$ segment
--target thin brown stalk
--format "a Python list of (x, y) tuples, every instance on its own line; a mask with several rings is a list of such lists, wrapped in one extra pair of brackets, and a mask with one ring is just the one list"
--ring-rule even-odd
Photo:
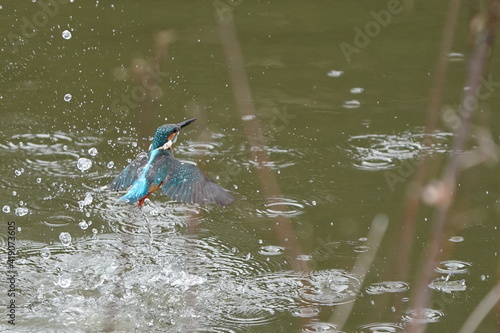
[[(461, 0), (452, 0), (449, 5), (448, 13), (443, 33), (440, 50), (436, 67), (434, 83), (430, 92), (430, 96), (425, 129), (425, 133), (431, 135), (436, 129), (438, 125), (440, 110), (449, 60), (448, 56), (451, 50), (457, 23)], [(399, 280), (407, 280), (409, 272), (409, 265), (416, 224), (416, 216), (420, 207), (420, 194), (429, 169), (429, 161), (428, 156), (424, 154), (417, 170), (416, 176), (409, 190), (403, 222), (400, 239), (405, 240), (400, 243), (398, 254), (399, 258), (399, 262), (397, 274)], [(428, 135), (423, 138), (422, 146), (426, 147), (433, 143), (428, 140)]]
[[(258, 134), (262, 133), (262, 126), (256, 115), (251, 91), (246, 72), (242, 53), (239, 44), (233, 19), (228, 17), (224, 20), (218, 19), (218, 30), (223, 49), (226, 56), (233, 93), (240, 115), (253, 119), (248, 121), (243, 122), (244, 132), (250, 146), (251, 156), (252, 160), (257, 162), (261, 165), (254, 169), (259, 180), (262, 192), (266, 198), (283, 197), (275, 174), (268, 166), (270, 160), (265, 147)], [(297, 258), (303, 252), (297, 239), (290, 220), (285, 215), (286, 211), (283, 211), (284, 214), (280, 214), (275, 217), (275, 223), (274, 228), (276, 236), (281, 246), (283, 246), (288, 255), (293, 258)], [(308, 263), (304, 261), (298, 261), (299, 267), (294, 267), (300, 271), (310, 272), (310, 268)]]
[(436, 204), (436, 210), (433, 220), (433, 228), (429, 243), (413, 294), (411, 306), (416, 312), (418, 318), (409, 325), (409, 333), (424, 332), (426, 325), (422, 319), (422, 311), (429, 302), (430, 294), (428, 286), (435, 274), (434, 270), (440, 258), (440, 252), (443, 242), (443, 233), (448, 215), (456, 192), (456, 185), (461, 167), (461, 157), (468, 139), (471, 119), (476, 103), (470, 102), (478, 99), (476, 93), (481, 87), (481, 79), (484, 74), (487, 62), (490, 55), (496, 28), (499, 5), (499, 0), (493, 0), (490, 4), (487, 16), (477, 16), (473, 19), (482, 18), (482, 24), (477, 32), (475, 47), (470, 59), (466, 84), (468, 89), (464, 96), (461, 108), (461, 122), (457, 128), (451, 157), (445, 169), (443, 177), (439, 183), (441, 198)]

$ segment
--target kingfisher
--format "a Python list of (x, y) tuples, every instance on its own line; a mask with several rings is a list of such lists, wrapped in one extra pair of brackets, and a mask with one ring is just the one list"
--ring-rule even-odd
[(143, 205), (146, 198), (161, 187), (162, 192), (174, 200), (186, 203), (228, 205), (234, 201), (233, 196), (226, 190), (217, 184), (206, 175), (195, 165), (174, 158), (172, 146), (176, 141), (181, 129), (195, 121), (196, 117), (176, 124), (164, 124), (157, 129), (148, 151), (140, 153), (107, 187), (112, 190), (119, 191), (130, 187), (127, 193), (118, 200), (133, 204), (137, 202), (139, 207)]

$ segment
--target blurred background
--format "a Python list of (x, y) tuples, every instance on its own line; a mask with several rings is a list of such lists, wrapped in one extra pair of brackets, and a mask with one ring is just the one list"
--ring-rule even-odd
[[(446, 2), (398, 1), (123, 1), (35, 0), (31, 1), (0, 1), (0, 35), (3, 39), (0, 56), (0, 155), (1, 259), (7, 261), (7, 221), (15, 221), (17, 248), (16, 332), (403, 332), (418, 321), (427, 332), (458, 332), (475, 308), (499, 281), (499, 226), (500, 204), (498, 161), (500, 86), (499, 58), (492, 55), (482, 76), (466, 145), (458, 153), (464, 156), (455, 196), (437, 245), (440, 252), (428, 284), (421, 274), (435, 225), (435, 211), (443, 200), (438, 181), (453, 153), (454, 131), (461, 126), (459, 107), (465, 92), (470, 61), (487, 13), (487, 2), (461, 3), (453, 29), (445, 29), (453, 8)], [(142, 210), (116, 202), (120, 195), (103, 189), (139, 152), (147, 148), (157, 126), (194, 117), (199, 120), (183, 129), (174, 148), (177, 158), (192, 161), (238, 199), (229, 207), (200, 206), (179, 204), (156, 192)], [(424, 153), (427, 157), (423, 184), (431, 183), (417, 197), (418, 207), (407, 204)], [(495, 332), (500, 329), (499, 308), (484, 311), (477, 332)], [(426, 131), (427, 116), (438, 79), (444, 79), (433, 130)], [(422, 315), (416, 317), (412, 304), (420, 282), (428, 295)], [(0, 302), (6, 307), (8, 282), (2, 277)], [(444, 32), (452, 32), (449, 51), (442, 41)], [(13, 330), (5, 315), (0, 324), (3, 330)]]

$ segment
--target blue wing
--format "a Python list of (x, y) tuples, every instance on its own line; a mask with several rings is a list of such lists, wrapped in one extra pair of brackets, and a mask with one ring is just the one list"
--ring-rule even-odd
[(168, 195), (171, 199), (185, 203), (208, 204), (227, 205), (231, 204), (234, 200), (233, 196), (227, 191), (214, 182), (193, 164), (182, 162), (176, 159), (171, 155), (165, 155), (165, 160), (163, 164), (163, 169), (160, 175), (156, 175), (156, 181), (162, 180), (163, 184), (162, 189), (164, 194)]
[(145, 152), (141, 152), (134, 161), (125, 168), (108, 186), (108, 188), (115, 191), (119, 191), (129, 187), (139, 176), (143, 168), (146, 164), (148, 160), (148, 154)]

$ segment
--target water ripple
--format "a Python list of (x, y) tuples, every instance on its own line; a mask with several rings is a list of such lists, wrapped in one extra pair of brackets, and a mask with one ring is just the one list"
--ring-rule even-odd
[(296, 200), (289, 198), (271, 198), (269, 202), (265, 204), (265, 209), (257, 209), (258, 215), (267, 217), (272, 218), (279, 216), (292, 217), (297, 216), (302, 214), (304, 209), (304, 205)]
[(305, 279), (303, 288), (301, 288), (300, 293), (301, 298), (308, 303), (316, 305), (329, 305), (329, 306), (348, 303), (355, 300), (360, 283), (358, 279), (347, 272), (342, 270), (333, 270), (313, 272), (308, 279)]
[(404, 329), (402, 325), (394, 323), (369, 323), (371, 324), (361, 325), (363, 326), (358, 326), (356, 330), (356, 333), (393, 333), (404, 332)]
[(316, 321), (305, 325), (304, 326), (302, 330), (302, 333), (339, 333), (337, 326), (331, 323)]
[(429, 287), (435, 290), (444, 292), (449, 294), (455, 292), (460, 291), (464, 291), (467, 289), (466, 282), (464, 279), (456, 280), (450, 280), (447, 278), (439, 277), (441, 278), (434, 279), (429, 285)]
[[(406, 132), (399, 135), (371, 134), (352, 136), (347, 140), (347, 147), (344, 148), (351, 157), (353, 165), (359, 169), (368, 170), (383, 170), (395, 167), (401, 161), (416, 158), (423, 151), (424, 147), (421, 143), (426, 135)], [(432, 143), (428, 150), (432, 153), (443, 153), (449, 151), (452, 133), (436, 133), (430, 136)]]
[(426, 308), (427, 309), (423, 309), (423, 313), (419, 315), (417, 313), (415, 310), (408, 310), (404, 316), (403, 315), (403, 320), (407, 322), (431, 323), (435, 323), (440, 321), (440, 320), (444, 315), (444, 313), (438, 310), (437, 310)]
[(409, 290), (409, 286), (408, 283), (400, 281), (383, 281), (385, 282), (375, 283), (372, 284), (366, 288), (366, 293), (373, 295), (379, 294), (392, 293), (404, 292)]
[(461, 274), (468, 273), (469, 270), (471, 266), (471, 264), (467, 262), (456, 260), (449, 260), (445, 261), (442, 261), (435, 270), (439, 273), (450, 274)]

